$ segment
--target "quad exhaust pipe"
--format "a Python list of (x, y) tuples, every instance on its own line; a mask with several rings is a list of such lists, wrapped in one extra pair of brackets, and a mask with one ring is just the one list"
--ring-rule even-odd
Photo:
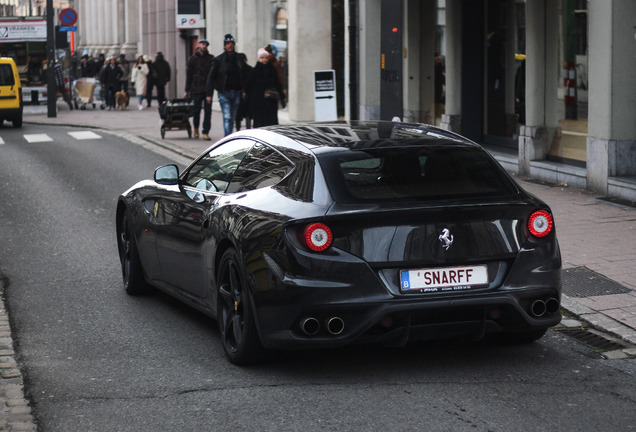
[(303, 319), (300, 323), (300, 327), (305, 334), (311, 336), (316, 335), (320, 329), (320, 324), (317, 319), (312, 317), (308, 317)]
[(333, 335), (337, 335), (341, 333), (344, 329), (344, 321), (339, 317), (332, 317), (327, 320), (327, 330)]
[[(320, 330), (321, 326), (319, 320), (313, 317), (308, 317), (300, 320), (300, 328), (305, 334), (309, 336), (313, 336), (317, 334)], [(325, 327), (330, 334), (334, 335), (338, 335), (343, 332), (345, 326), (344, 322), (341, 317), (331, 317), (325, 320)]]
[(558, 311), (560, 306), (559, 302), (556, 298), (552, 298), (552, 297), (545, 300), (538, 299), (533, 302), (530, 309), (533, 316), (540, 317), (546, 314), (550, 314), (554, 313)]

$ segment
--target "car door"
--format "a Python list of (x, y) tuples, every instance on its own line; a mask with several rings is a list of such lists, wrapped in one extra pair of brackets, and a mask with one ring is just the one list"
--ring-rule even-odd
[(253, 141), (245, 139), (236, 139), (221, 144), (199, 158), (182, 176), (180, 187), (164, 199), (160, 206), (170, 210), (172, 223), (163, 225), (157, 233), (157, 250), (163, 281), (196, 297), (203, 298), (208, 297), (211, 276), (208, 272), (210, 256), (208, 244), (215, 244), (214, 239), (208, 237), (213, 230), (209, 230), (210, 216), (218, 204), (219, 198), (223, 196), (236, 169), (245, 155), (253, 145)]

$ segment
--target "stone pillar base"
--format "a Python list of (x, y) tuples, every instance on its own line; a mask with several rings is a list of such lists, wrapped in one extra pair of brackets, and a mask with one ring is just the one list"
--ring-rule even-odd
[(457, 133), (461, 133), (461, 115), (457, 115), (443, 114), (441, 119), (440, 128), (451, 131)]
[(519, 132), (519, 173), (523, 175), (530, 175), (530, 162), (532, 161), (545, 159), (547, 152), (547, 130), (545, 127), (521, 126)]

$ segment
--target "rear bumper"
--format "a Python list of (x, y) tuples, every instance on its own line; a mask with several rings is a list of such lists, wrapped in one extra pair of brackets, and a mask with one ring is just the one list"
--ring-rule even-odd
[[(299, 305), (260, 307), (257, 320), (262, 343), (267, 347), (281, 349), (304, 348), (326, 348), (358, 343), (377, 343), (389, 345), (403, 345), (410, 341), (458, 338), (482, 339), (486, 334), (499, 333), (521, 333), (543, 330), (558, 324), (561, 320), (559, 305), (560, 300), (559, 289), (532, 289), (510, 292), (482, 294), (463, 298), (443, 299), (403, 299), (378, 302), (338, 304), (327, 301), (305, 308)], [(540, 317), (532, 313), (536, 301), (551, 300), (550, 309), (543, 312), (539, 307)]]
[(3, 119), (10, 120), (22, 118), (23, 114), (23, 107), (21, 106), (18, 108), (5, 108), (7, 109), (0, 108), (0, 118)]

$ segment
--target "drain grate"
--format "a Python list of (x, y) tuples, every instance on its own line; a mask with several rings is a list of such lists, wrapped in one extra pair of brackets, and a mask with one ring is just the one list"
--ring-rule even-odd
[(555, 331), (579, 342), (597, 351), (611, 351), (625, 349), (631, 346), (618, 340), (611, 339), (605, 335), (596, 331), (590, 329), (572, 328), (557, 328)]
[(570, 297), (583, 297), (598, 296), (627, 293), (631, 292), (631, 290), (616, 282), (585, 267), (576, 267), (562, 270), (562, 283), (563, 293)]

